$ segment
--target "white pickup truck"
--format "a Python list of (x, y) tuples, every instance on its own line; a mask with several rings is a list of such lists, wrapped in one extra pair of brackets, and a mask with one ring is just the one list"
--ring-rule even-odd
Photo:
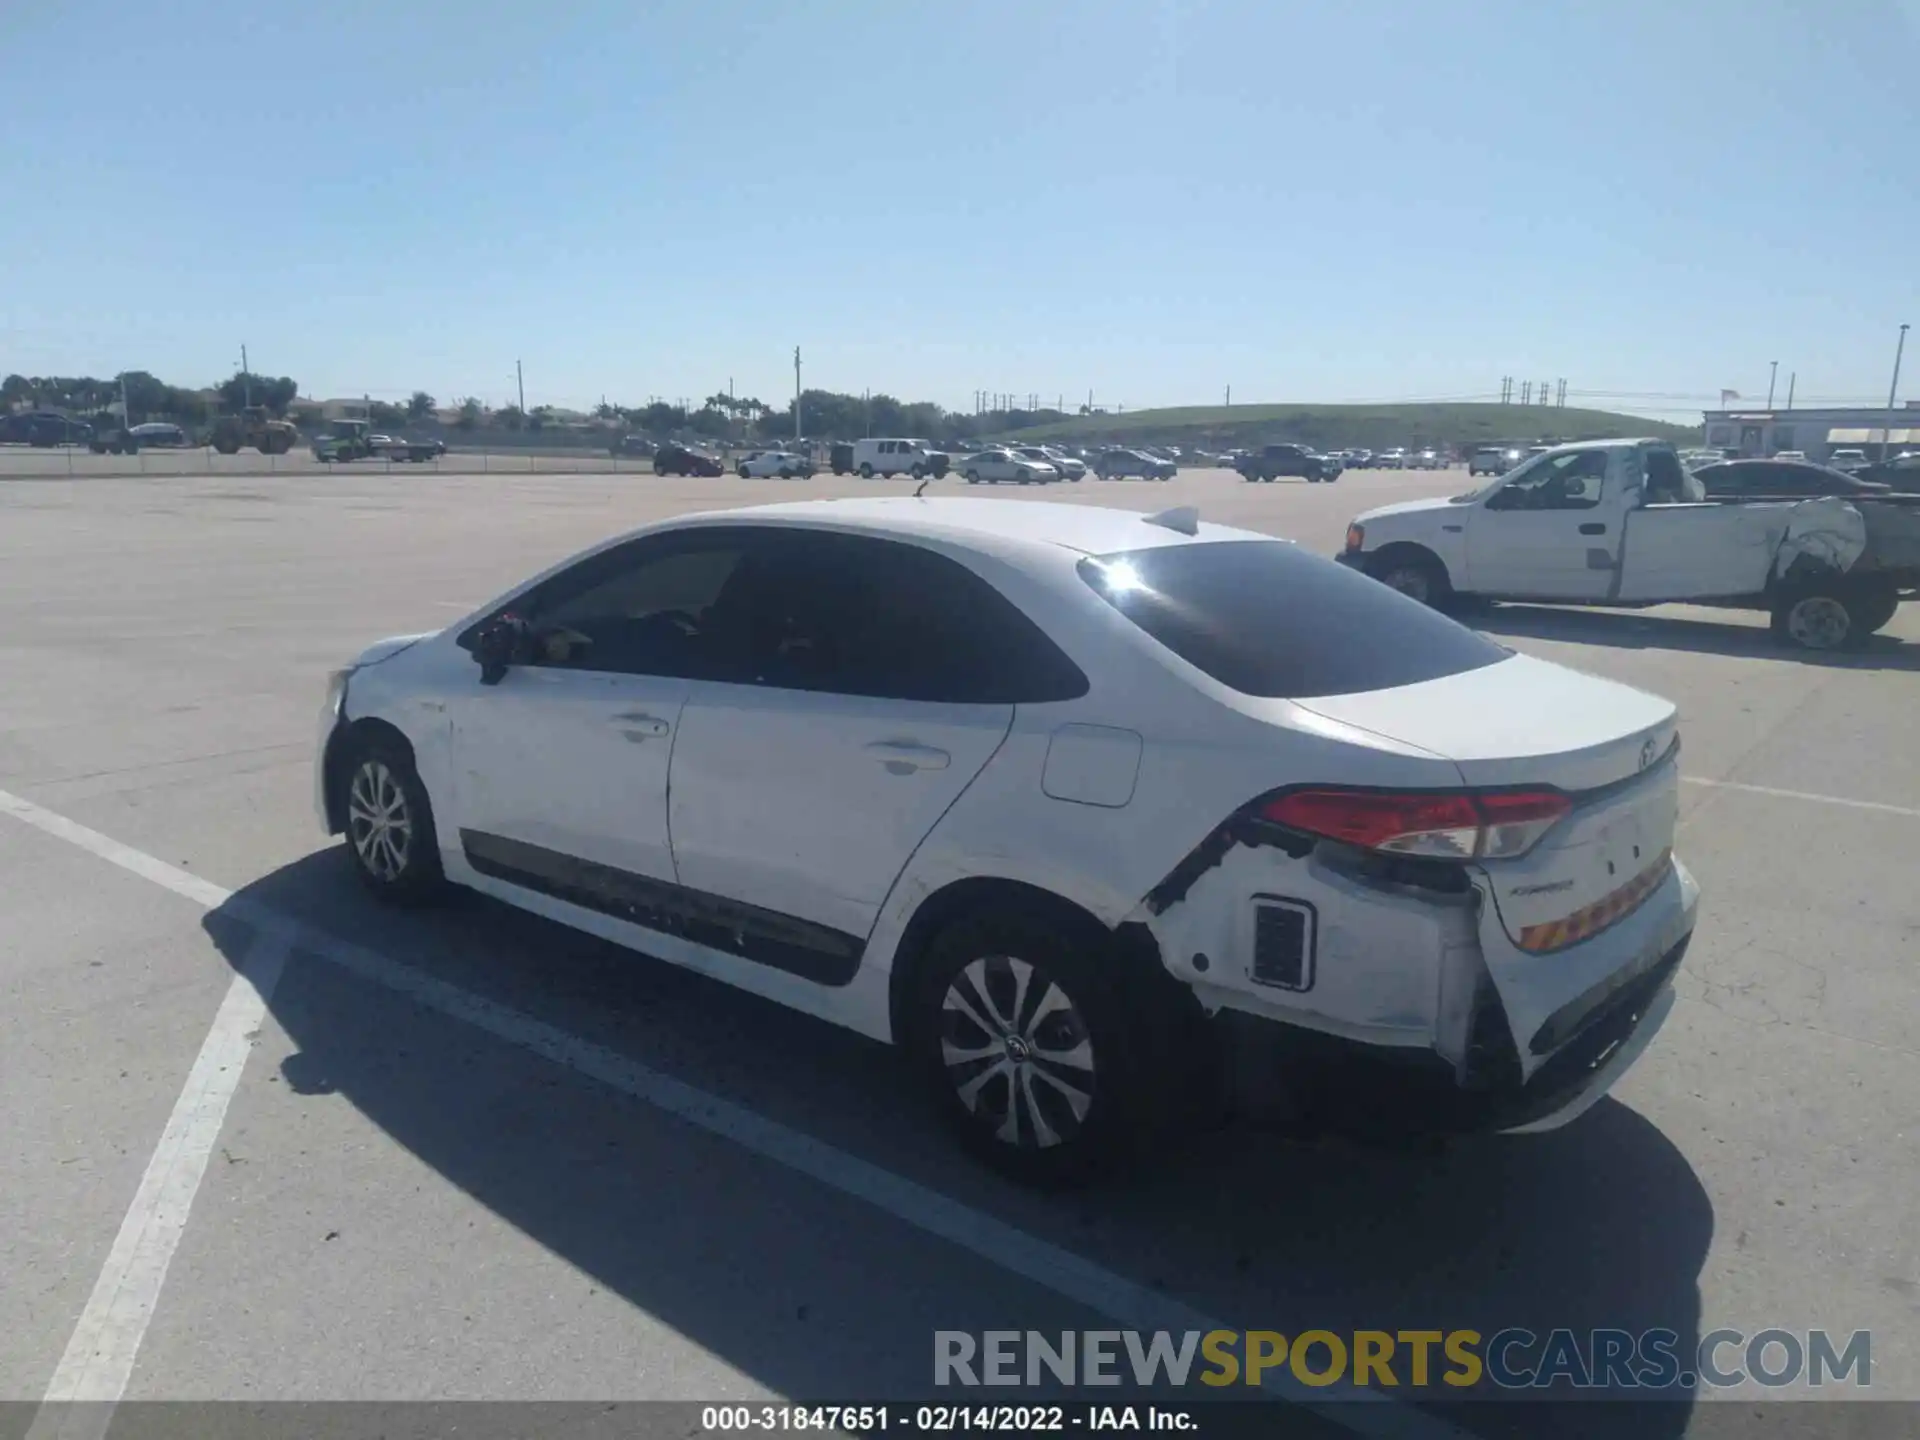
[(1365, 512), (1349, 525), (1342, 561), (1413, 597), (1439, 606), (1456, 597), (1633, 607), (1680, 602), (1767, 610), (1779, 640), (1815, 650), (1854, 646), (1892, 619), (1901, 601), (1920, 593), (1920, 499), (1827, 497), (1803, 500), (1710, 502), (1669, 445), (1652, 440), (1619, 440), (1557, 446), (1465, 495), (1396, 504)]

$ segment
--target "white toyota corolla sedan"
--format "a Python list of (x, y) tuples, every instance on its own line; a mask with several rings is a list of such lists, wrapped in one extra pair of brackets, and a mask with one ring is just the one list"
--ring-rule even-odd
[(413, 900), (450, 881), (900, 1046), (962, 1138), (1001, 1167), (1035, 1181), (1080, 1175), (1221, 1105), (1321, 1127), (1370, 1121), (1401, 1131), (1541, 1130), (1567, 1122), (1606, 1093), (1663, 1024), (1695, 918), (1698, 888), (1674, 855), (1679, 734), (1669, 701), (1519, 654), (1293, 543), (1168, 513), (974, 499), (900, 497), (798, 503), (682, 517), (610, 540), (535, 577), (441, 633), (382, 641), (332, 677), (323, 715), (316, 795), (323, 820), (376, 893)]

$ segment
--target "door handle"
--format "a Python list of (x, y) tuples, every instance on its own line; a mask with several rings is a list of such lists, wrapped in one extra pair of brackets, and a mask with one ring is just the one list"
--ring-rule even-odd
[(1444, 532), (1455, 533), (1461, 533), (1464, 527), (1459, 524), (1443, 524), (1442, 528)]
[(1607, 528), (1604, 523), (1596, 522), (1589, 522), (1579, 525), (1579, 532), (1583, 535), (1601, 535), (1606, 533)]
[(644, 712), (624, 712), (612, 716), (613, 720), (632, 738), (660, 737), (667, 734), (670, 727), (665, 720)]
[(871, 742), (864, 747), (865, 751), (880, 761), (890, 773), (905, 774), (920, 770), (941, 770), (947, 768), (951, 758), (948, 752), (911, 742), (897, 741)]

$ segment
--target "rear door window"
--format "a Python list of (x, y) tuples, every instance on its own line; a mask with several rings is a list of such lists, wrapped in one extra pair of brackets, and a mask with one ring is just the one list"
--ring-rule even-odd
[(1179, 544), (1088, 558), (1079, 564), (1080, 575), (1093, 590), (1157, 642), (1216, 680), (1245, 695), (1301, 699), (1365, 692), (1419, 683), (1495, 664), (1513, 652), (1372, 579), (1283, 542), (1250, 540)]

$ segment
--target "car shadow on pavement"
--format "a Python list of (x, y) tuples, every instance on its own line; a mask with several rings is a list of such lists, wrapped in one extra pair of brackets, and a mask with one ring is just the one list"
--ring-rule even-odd
[(1461, 622), (1490, 635), (1544, 639), (1628, 649), (1657, 649), (1761, 657), (1833, 668), (1920, 671), (1920, 646), (1883, 634), (1871, 635), (1860, 649), (1849, 651), (1811, 651), (1775, 642), (1764, 623), (1707, 620), (1648, 611), (1569, 608), (1501, 603), (1462, 609), (1456, 616)]
[[(269, 1004), (291, 1047), (278, 1076), (296, 1096), (345, 1102), (433, 1171), (604, 1289), (775, 1393), (800, 1398), (961, 1398), (932, 1388), (933, 1329), (1100, 1329), (1102, 1318), (814, 1180), (795, 1174), (329, 960), (339, 941), (524, 1014), (884, 1167), (1241, 1330), (1533, 1330), (1674, 1331), (1679, 1356), (1691, 1357), (1699, 1332), (1698, 1278), (1713, 1231), (1712, 1205), (1684, 1156), (1643, 1117), (1609, 1100), (1563, 1131), (1408, 1151), (1289, 1141), (1229, 1127), (1196, 1135), (1156, 1164), (1092, 1190), (1048, 1195), (1014, 1188), (966, 1161), (929, 1120), (887, 1047), (475, 895), (404, 913), (375, 904), (334, 849), (267, 874), (207, 916), (205, 930), (232, 964), (242, 964), (262, 916), (295, 919), (304, 938)], [(1657, 1406), (1579, 1403), (1553, 1417), (1554, 1434), (1636, 1437), (1683, 1434), (1693, 1407), (1681, 1401)], [(1533, 1412), (1495, 1402), (1454, 1418), (1482, 1435), (1538, 1433)], [(1422, 1402), (1456, 1395), (1437, 1383)]]

